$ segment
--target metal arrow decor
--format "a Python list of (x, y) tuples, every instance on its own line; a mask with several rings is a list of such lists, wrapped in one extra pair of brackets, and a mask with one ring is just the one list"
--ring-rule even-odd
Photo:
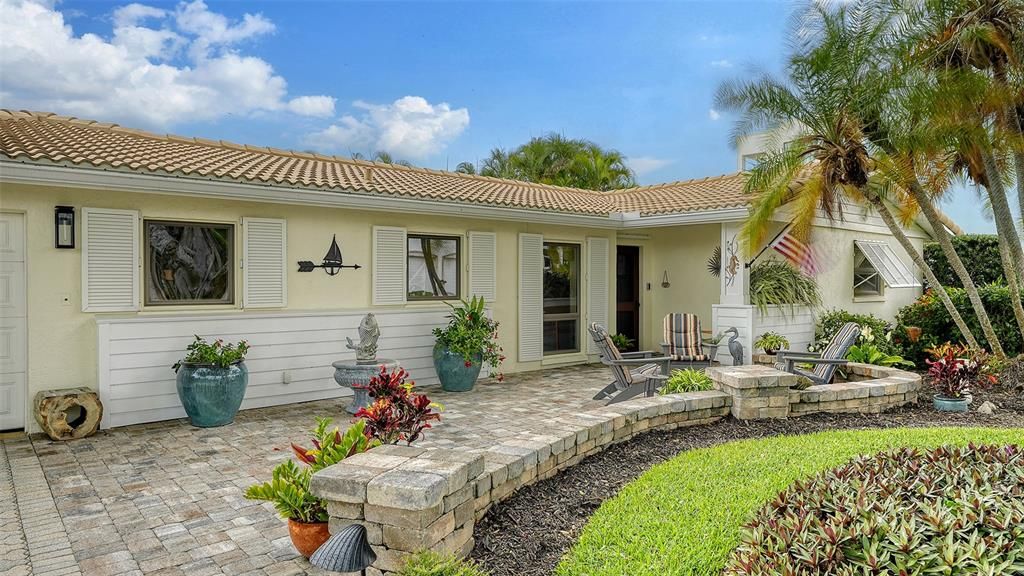
[(331, 245), (321, 264), (317, 265), (310, 261), (298, 261), (299, 272), (311, 272), (316, 268), (323, 268), (326, 273), (330, 276), (337, 275), (343, 268), (361, 269), (360, 265), (344, 265), (340, 248), (336, 240), (336, 234), (332, 239)]

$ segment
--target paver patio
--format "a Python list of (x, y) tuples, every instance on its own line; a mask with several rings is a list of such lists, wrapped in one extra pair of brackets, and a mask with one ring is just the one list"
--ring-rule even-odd
[[(0, 460), (0, 576), (34, 574), (38, 576), (146, 574), (203, 576), (221, 574), (283, 575), (321, 573), (293, 551), (285, 525), (270, 505), (246, 501), (241, 494), (248, 485), (268, 479), (275, 463), (290, 456), (289, 442), (305, 443), (317, 417), (328, 416), (343, 424), (350, 420), (344, 408), (349, 398), (250, 410), (239, 413), (233, 425), (210, 429), (194, 428), (182, 420), (104, 430), (90, 438), (67, 443), (52, 442), (42, 435), (1, 442)], [(554, 417), (601, 406), (589, 398), (611, 378), (601, 366), (553, 369), (511, 376), (503, 383), (484, 383), (468, 394), (430, 390), (431, 398), (445, 405), (441, 420), (417, 446), (477, 450), (502, 440), (543, 434), (545, 423)]]

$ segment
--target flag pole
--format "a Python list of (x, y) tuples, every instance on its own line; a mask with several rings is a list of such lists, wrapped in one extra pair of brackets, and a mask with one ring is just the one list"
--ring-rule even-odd
[(772, 243), (776, 240), (783, 234), (793, 225), (793, 221), (791, 221), (783, 227), (769, 242), (765, 244), (759, 252), (749, 261), (743, 266), (748, 269), (749, 269), (753, 263), (759, 257), (770, 247)]

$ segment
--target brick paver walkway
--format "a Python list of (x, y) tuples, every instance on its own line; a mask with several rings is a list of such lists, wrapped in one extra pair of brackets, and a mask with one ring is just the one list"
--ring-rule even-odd
[[(203, 576), (319, 574), (292, 550), (286, 526), (269, 504), (259, 504), (243, 499), (244, 487), (268, 479), (275, 463), (290, 456), (289, 441), (304, 444), (317, 416), (330, 416), (347, 423), (343, 399), (251, 410), (240, 413), (232, 425), (211, 429), (193, 428), (184, 420), (116, 428), (82, 440), (57, 444), (42, 436), (0, 442), (0, 576), (116, 575), (143, 574)], [(479, 384), (473, 392), (457, 394), (431, 390), (431, 397), (445, 406), (442, 419), (418, 445), (473, 450), (487, 447), (494, 441), (543, 434), (545, 422), (555, 416), (597, 406), (589, 397), (611, 378), (606, 370), (594, 366), (555, 369), (512, 376), (504, 383)]]

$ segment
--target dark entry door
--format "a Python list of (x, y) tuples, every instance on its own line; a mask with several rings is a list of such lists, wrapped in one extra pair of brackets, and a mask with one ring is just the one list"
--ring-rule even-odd
[(616, 311), (617, 331), (631, 339), (633, 343), (630, 350), (636, 350), (639, 344), (640, 322), (640, 248), (635, 246), (618, 246), (616, 264)]

